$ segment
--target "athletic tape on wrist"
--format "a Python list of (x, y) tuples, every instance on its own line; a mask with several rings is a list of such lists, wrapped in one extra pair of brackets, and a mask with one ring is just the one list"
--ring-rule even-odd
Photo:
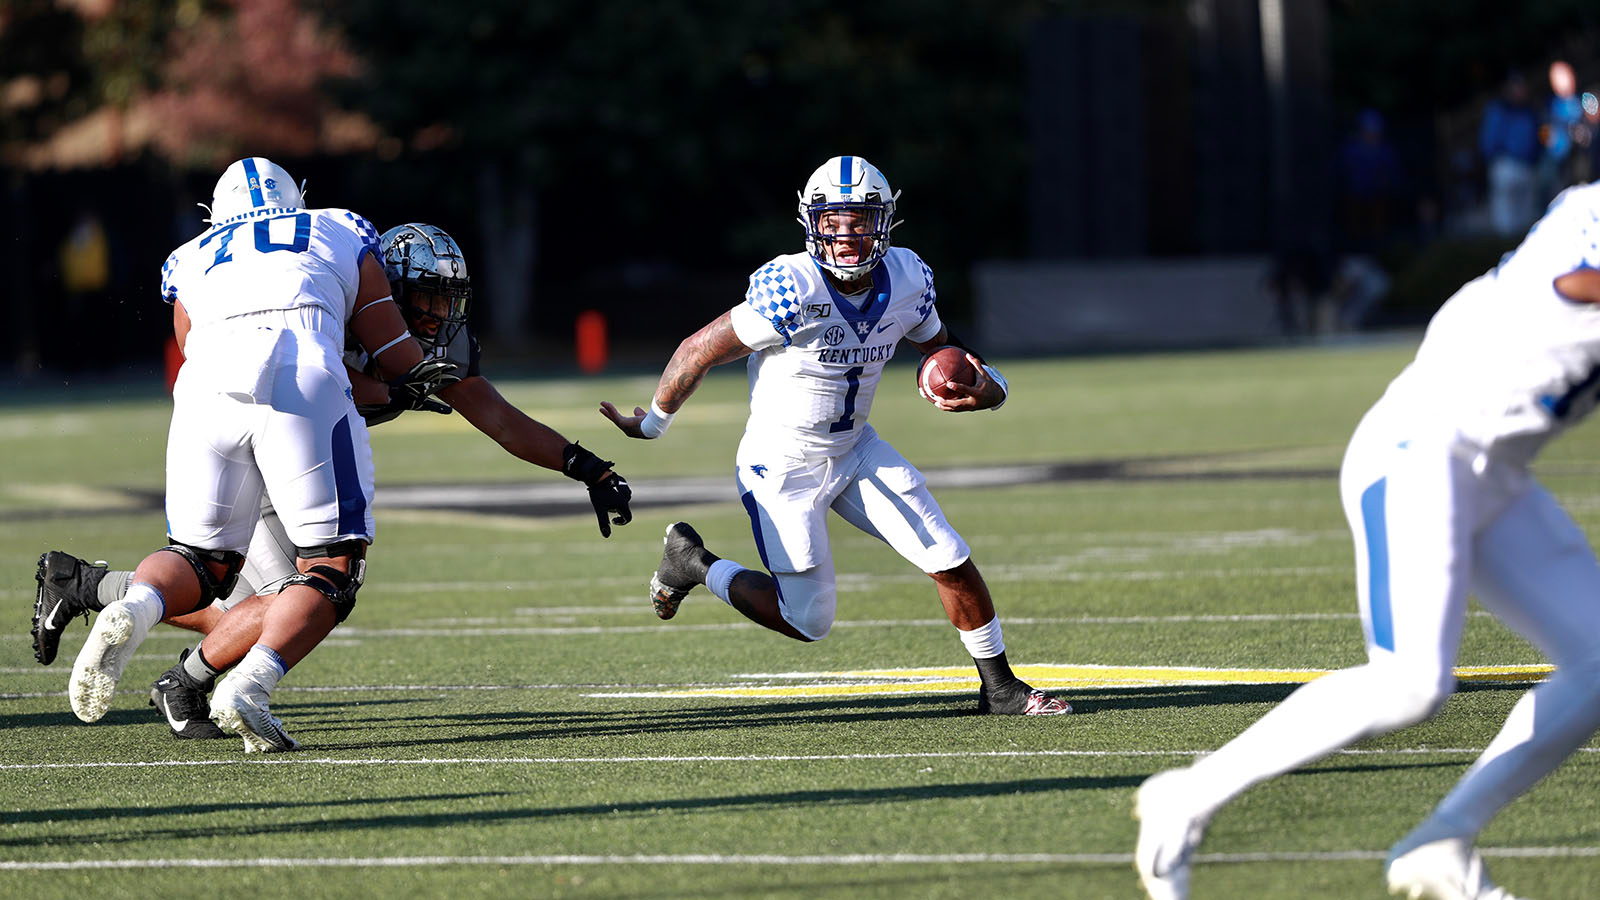
[(661, 410), (657, 402), (652, 399), (648, 412), (640, 424), (641, 433), (647, 438), (653, 439), (658, 438), (666, 432), (676, 413), (667, 413)]

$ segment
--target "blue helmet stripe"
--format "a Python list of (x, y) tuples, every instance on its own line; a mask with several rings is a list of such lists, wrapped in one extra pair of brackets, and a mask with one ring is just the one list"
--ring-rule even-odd
[(264, 199), (260, 187), (260, 180), (254, 158), (244, 158), (243, 163), (248, 186), (250, 191), (253, 207), (259, 207), (264, 206)]
[(840, 181), (842, 193), (848, 194), (852, 192), (853, 181), (852, 177), (853, 157), (849, 156), (841, 157)]

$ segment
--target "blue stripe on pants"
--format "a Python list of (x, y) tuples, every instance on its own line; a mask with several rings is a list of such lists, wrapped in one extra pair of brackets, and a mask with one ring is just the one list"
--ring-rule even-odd
[(356, 465), (349, 421), (346, 415), (335, 425), (332, 434), (332, 455), (338, 503), (338, 535), (366, 534), (365, 519), (367, 504)]
[(1377, 646), (1393, 652), (1394, 640), (1389, 577), (1389, 566), (1385, 515), (1386, 509), (1386, 479), (1380, 479), (1365, 490), (1361, 497), (1361, 511), (1365, 529), (1369, 574), (1368, 600), (1373, 641)]

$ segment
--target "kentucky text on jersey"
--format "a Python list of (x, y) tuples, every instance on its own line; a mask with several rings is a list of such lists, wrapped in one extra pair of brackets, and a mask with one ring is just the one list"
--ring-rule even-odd
[(830, 348), (819, 351), (817, 357), (820, 362), (851, 365), (886, 361), (893, 355), (895, 344), (891, 343), (867, 347), (845, 348)]

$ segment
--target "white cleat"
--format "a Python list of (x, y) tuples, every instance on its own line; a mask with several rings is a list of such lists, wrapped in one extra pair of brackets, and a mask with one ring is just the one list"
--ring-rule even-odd
[(1136, 793), (1134, 815), (1141, 823), (1133, 862), (1145, 891), (1152, 900), (1184, 900), (1188, 897), (1192, 857), (1202, 838), (1208, 817), (1193, 814), (1184, 794), (1187, 770), (1179, 769), (1158, 773), (1145, 780)]
[(148, 632), (148, 626), (144, 626), (119, 602), (108, 606), (98, 615), (87, 639), (76, 658), (69, 683), (69, 698), (73, 712), (82, 721), (92, 723), (102, 718), (107, 711), (126, 664)]
[(211, 699), (211, 719), (223, 730), (239, 735), (243, 740), (246, 753), (294, 751), (300, 747), (299, 742), (287, 734), (281, 721), (271, 715), (268, 706), (268, 693), (252, 679), (242, 676), (235, 670), (220, 681)]
[(1490, 882), (1482, 859), (1469, 840), (1461, 837), (1448, 837), (1417, 844), (1408, 836), (1393, 848), (1385, 864), (1385, 875), (1389, 893), (1413, 900), (1516, 900), (1514, 896)]

